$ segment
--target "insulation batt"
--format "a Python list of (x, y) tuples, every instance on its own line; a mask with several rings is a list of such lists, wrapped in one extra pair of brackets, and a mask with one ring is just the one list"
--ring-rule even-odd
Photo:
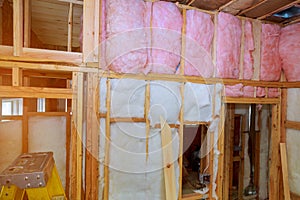
[(189, 75), (200, 76), (207, 78), (212, 76), (214, 68), (212, 61), (211, 54), (211, 48), (212, 40), (214, 32), (214, 25), (210, 15), (194, 10), (188, 10), (186, 13), (186, 39), (185, 62), (185, 75)]
[(241, 36), (241, 24), (240, 20), (236, 17), (232, 15), (225, 13), (221, 12), (218, 16), (217, 39), (217, 77), (222, 78), (239, 78), (239, 58), (240, 54)]
[(225, 95), (227, 96), (238, 97), (243, 96), (243, 84), (239, 83), (241, 84), (238, 84), (230, 86), (226, 86), (225, 89)]
[[(155, 73), (166, 74), (174, 74), (178, 65), (180, 61), (181, 45), (181, 32), (183, 20), (180, 11), (174, 3), (161, 1), (153, 3), (146, 2), (148, 11), (147, 14), (151, 16), (147, 16), (149, 22), (148, 24), (150, 28), (152, 20), (151, 47), (149, 54), (150, 54), (150, 60), (148, 57), (148, 67), (152, 69), (150, 70)], [(134, 6), (130, 5), (131, 9)]]
[(281, 62), (279, 52), (279, 42), (280, 30), (280, 26), (273, 24), (262, 24), (261, 39), (261, 61), (260, 76), (260, 80), (267, 81), (277, 81), (280, 79), (281, 71)]
[(144, 13), (146, 12), (146, 7), (144, 2), (140, 0), (107, 0), (106, 5), (107, 12), (106, 19), (107, 24), (106, 29), (106, 64), (109, 65), (112, 70), (116, 72), (131, 73), (135, 73), (144, 72), (144, 68), (146, 64), (147, 60), (147, 41), (146, 37)]
[(282, 62), (282, 67), (284, 71), (287, 80), (290, 81), (300, 81), (300, 61), (299, 57), (300, 53), (300, 23), (296, 24), (295, 24), (287, 26), (281, 29), (281, 32), (279, 46), (279, 50)]

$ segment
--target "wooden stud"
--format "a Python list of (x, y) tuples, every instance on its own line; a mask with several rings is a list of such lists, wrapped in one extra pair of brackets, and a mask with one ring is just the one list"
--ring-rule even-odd
[(150, 106), (150, 83), (148, 82), (146, 83), (145, 94), (145, 99), (144, 116), (146, 124), (146, 160), (148, 160), (149, 152), (149, 143), (150, 127), (150, 122), (149, 118)]
[(12, 86), (22, 86), (22, 71), (21, 69), (17, 67), (13, 67), (12, 70)]
[(244, 163), (245, 145), (245, 133), (243, 131), (245, 130), (246, 124), (246, 116), (244, 115), (245, 116), (241, 116), (241, 121), (241, 151), (239, 153), (240, 159), (241, 157), (240, 166), (239, 178), (238, 189), (238, 199), (242, 199), (243, 198), (244, 176)]
[(241, 20), (242, 24), (241, 26), (242, 26), (241, 42), (240, 60), (239, 61), (240, 65), (239, 70), (239, 79), (243, 79), (244, 77), (244, 60), (245, 44), (245, 20)]
[(13, 0), (13, 40), (14, 56), (19, 56), (22, 54), (23, 40), (23, 0)]
[(97, 117), (96, 111), (98, 110), (99, 93), (97, 89), (99, 83), (97, 79), (98, 78), (97, 73), (89, 73), (87, 81), (88, 82), (87, 101), (87, 117), (86, 122), (87, 120), (86, 135), (86, 167), (85, 176), (86, 180), (85, 183), (86, 187), (85, 194), (85, 199), (98, 199), (98, 191), (99, 183), (98, 185), (99, 167), (98, 159), (99, 157), (99, 150), (98, 152), (99, 144), (99, 138), (98, 134), (99, 126), (99, 121)]
[(111, 99), (111, 84), (110, 79), (107, 79), (107, 85), (106, 104), (107, 111), (106, 116), (106, 131), (105, 150), (105, 159), (104, 164), (105, 162), (104, 169), (104, 200), (108, 200), (109, 198), (109, 163), (110, 157), (109, 159), (110, 141), (111, 143), (110, 134), (111, 136), (110, 129), (110, 115), (111, 103), (110, 105)]
[(27, 107), (25, 106), (23, 106), (23, 111), (22, 128), (22, 153), (28, 153), (28, 143), (29, 145), (28, 140), (28, 124)]
[(70, 161), (71, 155), (71, 118), (70, 113), (71, 111), (69, 107), (66, 114), (66, 186), (65, 188), (66, 192), (66, 196), (69, 197), (70, 189), (70, 171), (71, 165), (70, 167), (71, 159)]
[(269, 174), (270, 172), (269, 181), (269, 198), (273, 200), (278, 200), (279, 198), (279, 193), (280, 187), (279, 183), (280, 173), (280, 157), (279, 153), (280, 133), (280, 121), (281, 113), (280, 104), (276, 104), (272, 106), (272, 120), (271, 141), (270, 155)]
[(69, 6), (68, 21), (68, 38), (67, 47), (67, 51), (70, 52), (72, 51), (72, 41), (73, 25), (73, 3), (70, 3)]
[(208, 198), (208, 195), (204, 194), (206, 195), (195, 193), (191, 194), (186, 194), (182, 196), (182, 200), (196, 200), (201, 199), (204, 198), (202, 199)]
[(213, 40), (212, 55), (212, 59), (214, 66), (214, 73), (213, 77), (216, 77), (217, 65), (217, 37), (218, 31), (217, 33), (218, 25), (218, 14), (215, 14), (214, 17), (214, 35)]
[(282, 173), (283, 182), (284, 198), (286, 200), (290, 200), (290, 191), (288, 175), (287, 157), (286, 148), (286, 144), (284, 143), (280, 143), (280, 153), (281, 157)]
[(281, 132), (280, 130), (281, 134), (281, 139), (279, 140), (283, 143), (286, 143), (286, 130), (285, 123), (287, 119), (287, 89), (283, 89), (285, 88), (281, 89)]
[(216, 190), (217, 195), (219, 198), (223, 197), (223, 190), (224, 174), (224, 168), (225, 170), (224, 164), (225, 144), (225, 129), (224, 131), (225, 125), (224, 127), (225, 121), (225, 106), (223, 102), (222, 101), (220, 117), (220, 122), (218, 126), (219, 131), (218, 146), (219, 151), (220, 151), (218, 163), (217, 184), (217, 192)]
[(175, 200), (177, 195), (176, 192), (176, 184), (175, 175), (174, 162), (177, 162), (176, 161), (173, 157), (172, 133), (170, 126), (167, 124), (166, 120), (161, 117), (160, 119), (161, 123), (161, 136), (163, 160), (164, 174), (165, 190), (166, 200)]
[[(178, 158), (179, 166), (179, 184), (178, 199), (180, 200), (182, 197), (182, 181), (183, 155), (183, 137), (184, 131), (183, 133), (184, 125), (184, 90), (185, 84), (183, 81), (180, 86), (181, 103), (179, 115), (179, 123), (180, 121), (179, 130), (179, 160)], [(181, 39), (182, 45), (181, 51), (180, 68), (180, 75), (184, 75), (185, 67), (186, 40), (186, 9), (183, 9), (182, 12), (183, 16), (182, 35)]]
[(24, 47), (30, 47), (31, 43), (31, 0), (24, 0)]

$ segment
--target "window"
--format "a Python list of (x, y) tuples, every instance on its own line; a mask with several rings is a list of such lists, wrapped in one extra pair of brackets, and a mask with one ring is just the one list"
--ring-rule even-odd
[(18, 115), (22, 115), (23, 111), (23, 99), (21, 98), (12, 98), (10, 99), (2, 99), (2, 114), (3, 116)]

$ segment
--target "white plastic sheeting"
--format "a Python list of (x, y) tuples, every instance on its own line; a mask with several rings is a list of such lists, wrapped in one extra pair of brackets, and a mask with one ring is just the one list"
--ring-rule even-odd
[(29, 117), (28, 122), (28, 139), (29, 143), (28, 147), (30, 152), (44, 152), (51, 151), (54, 153), (54, 157), (60, 178), (64, 187), (65, 187), (66, 175), (66, 134), (65, 136), (66, 130), (66, 118), (63, 116), (44, 117), (40, 116), (35, 116), (33, 117)]
[(138, 117), (143, 118), (144, 116), (145, 90), (145, 88), (146, 82), (142, 80), (126, 79), (112, 79), (111, 82), (111, 117)]
[(184, 98), (184, 119), (188, 121), (202, 121), (207, 122), (211, 120), (212, 112), (212, 102), (211, 104), (212, 98), (211, 89), (211, 85), (197, 84), (191, 83), (187, 83), (185, 84), (184, 95), (187, 98)]
[(22, 123), (21, 119), (16, 121), (8, 121), (0, 122), (0, 150), (1, 154), (0, 159), (0, 172), (4, 170), (7, 167), (22, 153)]
[(181, 106), (180, 83), (175, 82), (159, 81), (152, 81), (150, 84), (150, 107), (149, 118), (151, 125), (160, 124), (160, 116), (161, 116), (170, 124), (174, 124), (178, 122), (180, 108)]
[[(300, 181), (300, 162), (299, 158), (300, 146), (299, 147), (300, 141), (300, 131), (297, 130), (287, 129), (286, 137), (287, 149), (288, 168), (289, 174), (289, 180), (290, 188), (291, 192), (296, 193), (294, 194), (300, 195), (300, 187), (299, 189)], [(300, 122), (300, 103), (298, 100), (300, 97), (300, 89), (288, 89), (287, 102), (287, 118), (288, 120)]]
[(106, 83), (107, 79), (105, 78), (101, 78), (100, 81), (99, 92), (100, 96), (99, 94), (100, 98), (100, 111), (101, 113), (105, 113), (106, 111), (106, 101), (107, 85)]
[[(149, 156), (147, 160), (146, 155), (146, 131), (144, 123), (116, 123), (111, 125), (111, 136), (109, 166), (110, 173), (109, 174), (109, 199), (150, 199), (148, 200), (156, 199), (165, 199), (165, 195), (163, 169), (163, 163), (161, 147), (160, 129), (151, 129), (149, 139)], [(179, 177), (179, 169), (177, 160), (179, 156), (179, 137), (177, 132), (174, 128), (172, 131), (173, 137), (172, 146), (173, 144), (173, 153), (176, 176), (176, 181)], [(179, 184), (177, 181), (177, 191), (178, 191)]]

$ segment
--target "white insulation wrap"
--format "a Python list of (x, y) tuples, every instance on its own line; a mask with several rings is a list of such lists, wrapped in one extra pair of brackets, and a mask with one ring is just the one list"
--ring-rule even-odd
[(199, 84), (189, 83), (189, 82), (185, 84), (184, 95), (187, 98), (184, 98), (184, 119), (187, 121), (200, 121), (207, 122), (211, 120), (212, 112), (212, 102), (211, 104), (212, 97), (210, 85)]
[(104, 185), (104, 172), (105, 154), (105, 150), (106, 134), (105, 130), (106, 126), (106, 120), (104, 119), (100, 119), (100, 123), (99, 140), (99, 165), (100, 163), (99, 168), (99, 195), (98, 199), (102, 199), (103, 195)]
[(146, 82), (141, 80), (127, 79), (112, 79), (111, 82), (111, 117), (138, 117), (143, 118), (144, 116), (145, 92), (145, 88)]
[[(290, 188), (291, 192), (292, 192), (297, 195), (300, 195), (300, 161), (299, 156), (300, 148), (299, 143), (300, 145), (300, 131), (297, 130), (287, 129), (286, 137), (287, 137), (286, 141), (287, 145), (287, 156), (288, 162), (289, 180)], [(287, 102), (287, 118), (288, 120), (300, 122), (300, 103), (298, 99), (300, 98), (300, 89), (288, 89)]]
[(180, 85), (181, 84), (176, 82), (158, 81), (152, 81), (150, 84), (150, 106), (149, 119), (152, 126), (156, 124), (160, 124), (160, 119), (161, 115), (169, 124), (174, 124), (178, 122), (179, 113), (181, 105)]
[(8, 121), (0, 122), (0, 150), (1, 154), (0, 159), (0, 172), (1, 172), (13, 162), (22, 152), (22, 122), (23, 121), (20, 120), (16, 121)]
[[(143, 199), (156, 200), (165, 199), (164, 178), (163, 173), (162, 154), (161, 147), (160, 130), (151, 130), (149, 140), (149, 156), (147, 161), (146, 156), (146, 129), (144, 123), (116, 123), (111, 125), (111, 138), (109, 158), (110, 162), (109, 163), (109, 199), (117, 200), (122, 199)], [(179, 177), (179, 169), (177, 159), (178, 159), (179, 145), (179, 137), (177, 131), (173, 128), (173, 142), (172, 140), (174, 162), (176, 174), (176, 181)], [(177, 192), (179, 185), (177, 181)]]
[(100, 112), (102, 113), (106, 113), (106, 100), (107, 86), (106, 81), (108, 80), (105, 78), (101, 78), (100, 81), (99, 91), (100, 97)]
[(66, 117), (62, 116), (45, 117), (39, 116), (35, 116), (33, 117), (29, 117), (28, 122), (28, 139), (29, 143), (28, 147), (30, 152), (43, 152), (52, 151), (54, 154), (54, 158), (58, 171), (61, 180), (64, 187), (65, 187), (66, 175)]

